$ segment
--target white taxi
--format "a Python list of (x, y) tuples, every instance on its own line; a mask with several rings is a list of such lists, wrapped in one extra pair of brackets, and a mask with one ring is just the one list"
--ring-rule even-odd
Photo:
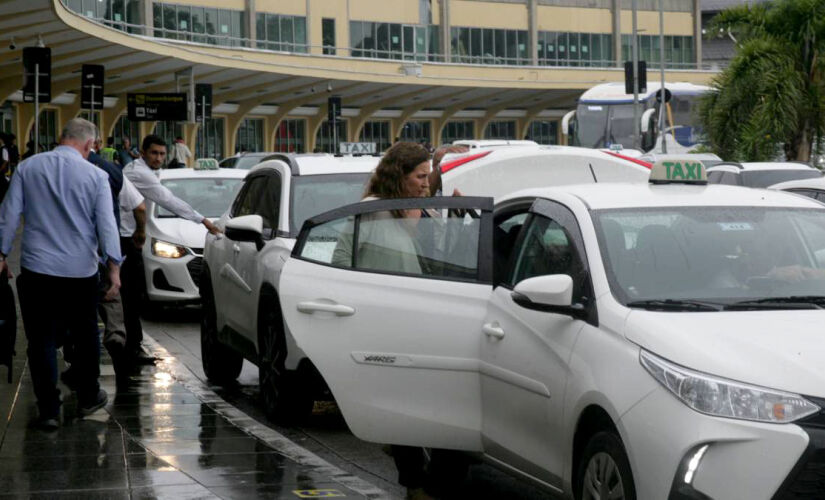
[[(469, 452), (563, 496), (581, 499), (740, 499), (825, 497), (821, 474), (825, 459), (825, 348), (821, 328), (825, 314), (825, 207), (812, 200), (784, 193), (708, 184), (701, 162), (669, 160), (653, 167), (650, 183), (577, 185), (521, 191), (498, 201), (474, 197), (385, 200), (358, 203), (312, 218), (305, 224), (280, 279), (282, 311), (295, 341), (327, 381), (353, 434), (367, 441)], [(417, 222), (386, 215), (401, 210), (428, 209)]]
[[(197, 303), (200, 299), (199, 288), (205, 238), (207, 233), (203, 225), (180, 218), (152, 202), (147, 201), (146, 243), (142, 250), (144, 263), (147, 298), (153, 305)], [(227, 211), (241, 186), (248, 170), (224, 169), (215, 168), (173, 169), (160, 171), (160, 182), (178, 197), (188, 203), (201, 214), (211, 219), (217, 218)], [(206, 161), (199, 164), (209, 165)]]

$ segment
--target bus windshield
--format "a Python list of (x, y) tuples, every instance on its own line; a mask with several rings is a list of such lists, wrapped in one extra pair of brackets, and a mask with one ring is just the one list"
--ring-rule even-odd
[[(606, 148), (613, 144), (620, 144), (625, 148), (633, 148), (633, 108), (631, 103), (601, 104), (579, 104), (576, 114), (578, 125), (575, 145), (592, 148)], [(644, 109), (644, 103), (640, 107), (640, 114)]]

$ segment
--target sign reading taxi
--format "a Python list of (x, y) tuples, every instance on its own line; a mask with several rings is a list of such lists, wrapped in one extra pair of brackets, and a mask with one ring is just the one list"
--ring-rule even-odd
[(674, 183), (707, 184), (707, 174), (704, 165), (698, 160), (686, 158), (682, 159), (673, 159), (661, 160), (655, 163), (651, 170), (649, 181), (656, 184)]

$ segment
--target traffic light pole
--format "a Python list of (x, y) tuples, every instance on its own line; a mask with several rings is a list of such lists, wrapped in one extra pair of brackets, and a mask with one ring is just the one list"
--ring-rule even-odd
[(206, 122), (206, 116), (205, 110), (206, 96), (202, 94), (201, 123), (201, 158), (206, 158), (206, 153), (207, 149), (206, 144), (206, 132), (205, 128)]
[(660, 135), (662, 142), (662, 153), (667, 154), (667, 148), (665, 132), (665, 117), (664, 117), (667, 106), (665, 99), (665, 84), (664, 35), (663, 31), (664, 27), (664, 0), (659, 0), (659, 22), (660, 60), (660, 72), (661, 86), (659, 91), (661, 98), (659, 116), (659, 123)]
[(637, 0), (632, 0), (632, 62), (633, 84), (633, 143), (634, 149), (639, 149), (639, 143), (640, 121), (638, 105), (639, 97), (639, 64), (638, 49), (637, 10)]

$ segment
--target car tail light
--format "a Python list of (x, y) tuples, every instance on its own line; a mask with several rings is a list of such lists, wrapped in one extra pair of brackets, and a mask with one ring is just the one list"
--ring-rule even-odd
[(441, 172), (445, 173), (457, 167), (477, 159), (482, 158), (490, 154), (492, 151), (488, 150), (481, 153), (474, 154), (470, 155), (447, 162), (440, 165)]
[(644, 167), (650, 169), (652, 168), (652, 164), (648, 162), (635, 158), (609, 151), (603, 151), (612, 156), (625, 160), (635, 163)]

